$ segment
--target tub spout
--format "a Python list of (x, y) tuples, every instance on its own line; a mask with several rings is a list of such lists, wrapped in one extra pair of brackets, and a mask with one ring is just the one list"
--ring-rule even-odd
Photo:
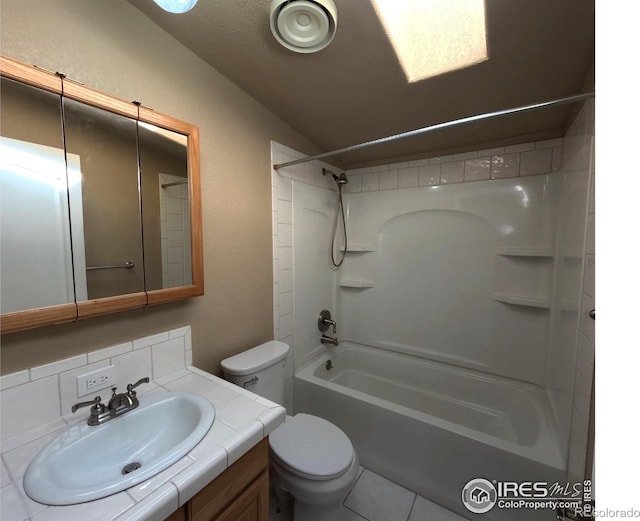
[(337, 338), (333, 338), (323, 334), (321, 338), (321, 343), (324, 344), (331, 344), (337, 346), (339, 345), (339, 342)]

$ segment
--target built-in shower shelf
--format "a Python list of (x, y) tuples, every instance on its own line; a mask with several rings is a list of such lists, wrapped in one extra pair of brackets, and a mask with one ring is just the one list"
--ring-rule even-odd
[(494, 300), (513, 305), (540, 308), (550, 308), (550, 299), (535, 297), (530, 297), (504, 293), (494, 293), (493, 296)]
[(496, 248), (496, 255), (507, 256), (536, 257), (553, 257), (554, 253), (552, 249), (538, 248), (532, 248), (510, 247), (500, 247)]
[(339, 287), (352, 288), (358, 288), (360, 289), (371, 288), (375, 285), (373, 281), (367, 280), (343, 279), (338, 282)]
[[(346, 251), (348, 253), (357, 253), (372, 252), (376, 251), (375, 246), (371, 244), (348, 244)], [(345, 251), (343, 247), (342, 251)]]

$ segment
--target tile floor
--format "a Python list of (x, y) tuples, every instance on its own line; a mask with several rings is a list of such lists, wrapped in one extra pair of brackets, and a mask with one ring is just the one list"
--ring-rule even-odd
[(356, 483), (344, 502), (344, 521), (468, 521), (462, 517), (367, 469), (362, 469)]
[[(369, 470), (361, 467), (357, 482), (344, 502), (341, 519), (331, 521), (469, 521), (465, 518), (460, 516)], [(270, 517), (271, 521), (278, 521), (282, 518), (272, 511)]]

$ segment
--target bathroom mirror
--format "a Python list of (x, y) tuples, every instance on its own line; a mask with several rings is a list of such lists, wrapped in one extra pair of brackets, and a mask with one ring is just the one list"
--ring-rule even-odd
[(203, 277), (198, 127), (156, 112), (137, 103), (127, 102), (98, 92), (58, 75), (0, 56), (2, 79), (2, 158), (2, 225), (0, 325), (2, 333), (22, 330), (203, 295)]

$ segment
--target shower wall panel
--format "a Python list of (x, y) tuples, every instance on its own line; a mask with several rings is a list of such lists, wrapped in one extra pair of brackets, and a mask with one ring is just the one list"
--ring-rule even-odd
[[(544, 382), (546, 345), (549, 333), (553, 264), (552, 256), (556, 218), (555, 202), (559, 188), (557, 175), (539, 175), (519, 178), (347, 194), (349, 243), (367, 245), (371, 251), (351, 251), (338, 275), (338, 311), (344, 339), (482, 371), (540, 385)], [(368, 281), (369, 287), (359, 287), (355, 281)]]

